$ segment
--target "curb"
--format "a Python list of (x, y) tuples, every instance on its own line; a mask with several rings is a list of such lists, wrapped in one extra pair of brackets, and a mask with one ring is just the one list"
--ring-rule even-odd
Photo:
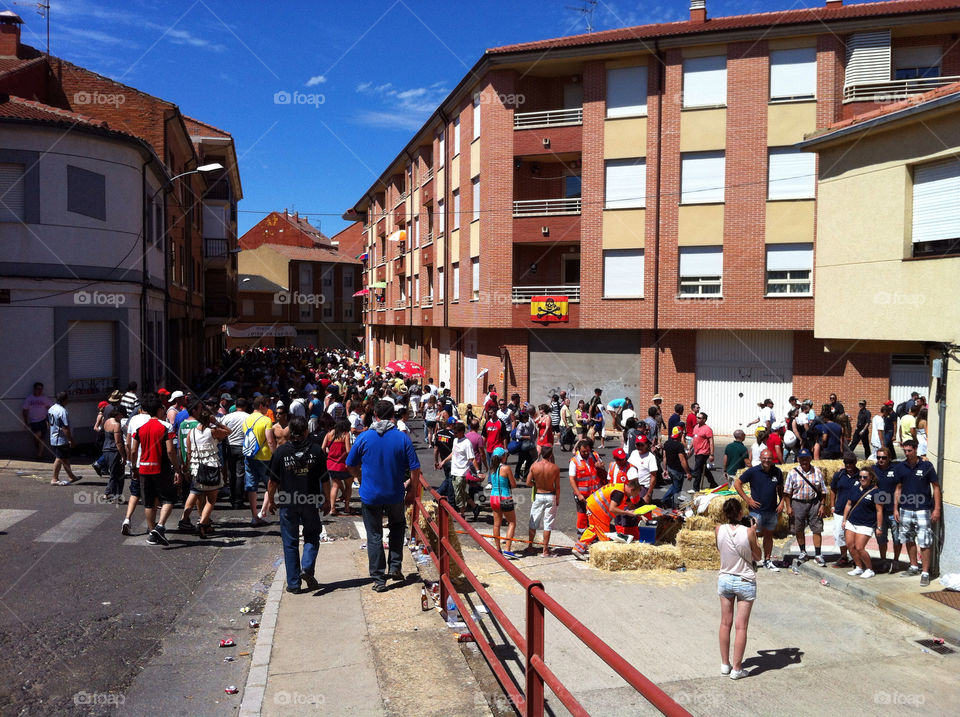
[[(935, 615), (917, 606), (878, 592), (865, 585), (844, 580), (830, 581), (827, 586), (863, 600), (864, 602), (882, 609), (919, 627), (929, 633), (956, 645), (960, 645), (960, 622)], [(799, 566), (799, 573), (818, 579), (831, 576), (817, 566), (804, 563)]]
[(278, 614), (279, 606), (285, 583), (285, 572), (282, 562), (277, 569), (273, 582), (268, 593), (262, 615), (255, 645), (239, 711), (239, 717), (259, 717), (261, 713)]

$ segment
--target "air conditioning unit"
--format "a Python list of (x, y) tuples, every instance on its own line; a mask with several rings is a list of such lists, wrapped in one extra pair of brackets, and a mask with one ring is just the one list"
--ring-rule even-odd
[(550, 147), (551, 142), (549, 138), (546, 137), (542, 139), (542, 141), (543, 147), (548, 148)]

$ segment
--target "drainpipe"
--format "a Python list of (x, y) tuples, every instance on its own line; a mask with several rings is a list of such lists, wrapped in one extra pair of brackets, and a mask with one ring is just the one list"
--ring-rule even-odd
[[(943, 484), (944, 458), (946, 432), (945, 428), (947, 409), (947, 379), (951, 348), (957, 348), (950, 345), (944, 345), (941, 350), (941, 375), (938, 379), (936, 397), (938, 408), (937, 466), (936, 466), (937, 474), (940, 478), (941, 492), (942, 497)], [(942, 512), (941, 519), (934, 529), (934, 537), (932, 556), (932, 569), (939, 573), (940, 568), (939, 563), (940, 555), (944, 540), (944, 533), (945, 527)]]
[[(447, 161), (447, 157), (450, 138), (447, 133), (449, 119), (440, 106), (438, 113), (443, 123), (444, 149), (444, 180), (443, 185), (444, 213), (444, 226), (445, 230), (443, 260), (444, 289), (443, 314), (443, 330), (448, 331), (448, 314), (449, 308), (446, 299), (448, 278), (448, 265), (450, 238), (451, 233), (450, 224), (447, 220), (449, 177), (451, 166)], [(448, 361), (450, 351), (448, 347)]]
[(663, 155), (663, 100), (665, 89), (665, 63), (658, 42), (654, 40), (655, 54), (658, 64), (658, 93), (657, 100), (658, 110), (657, 131), (658, 145), (656, 175), (657, 196), (656, 201), (656, 217), (654, 241), (654, 270), (653, 323), (654, 372), (653, 383), (653, 394), (659, 394), (660, 351), (659, 345), (660, 335), (659, 321), (660, 271), (661, 219), (661, 186)]
[[(142, 206), (141, 219), (141, 291), (139, 305), (141, 335), (145, 335), (146, 329), (146, 314), (147, 294), (150, 283), (148, 279), (146, 256), (147, 258), (147, 239), (146, 235), (147, 221), (147, 213), (152, 209), (147, 206), (148, 198), (146, 178), (146, 168), (151, 162), (150, 158), (143, 163), (141, 170), (141, 202)], [(140, 374), (139, 381), (140, 385), (145, 385), (147, 361), (146, 354), (141, 345), (140, 356)], [(156, 345), (153, 350), (156, 351)]]

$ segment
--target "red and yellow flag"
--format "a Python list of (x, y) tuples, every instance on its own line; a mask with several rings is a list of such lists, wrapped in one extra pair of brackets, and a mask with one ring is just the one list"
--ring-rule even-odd
[(568, 296), (535, 296), (531, 298), (531, 319), (540, 322), (569, 322), (569, 303)]

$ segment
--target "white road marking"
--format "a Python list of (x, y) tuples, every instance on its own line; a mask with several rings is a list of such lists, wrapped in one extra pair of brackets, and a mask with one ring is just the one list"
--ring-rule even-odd
[(35, 510), (9, 509), (0, 509), (0, 531), (5, 531), (17, 523), (35, 513)]
[(94, 529), (110, 515), (109, 513), (92, 513), (88, 511), (74, 513), (49, 529), (36, 538), (33, 542), (50, 543), (77, 543)]

